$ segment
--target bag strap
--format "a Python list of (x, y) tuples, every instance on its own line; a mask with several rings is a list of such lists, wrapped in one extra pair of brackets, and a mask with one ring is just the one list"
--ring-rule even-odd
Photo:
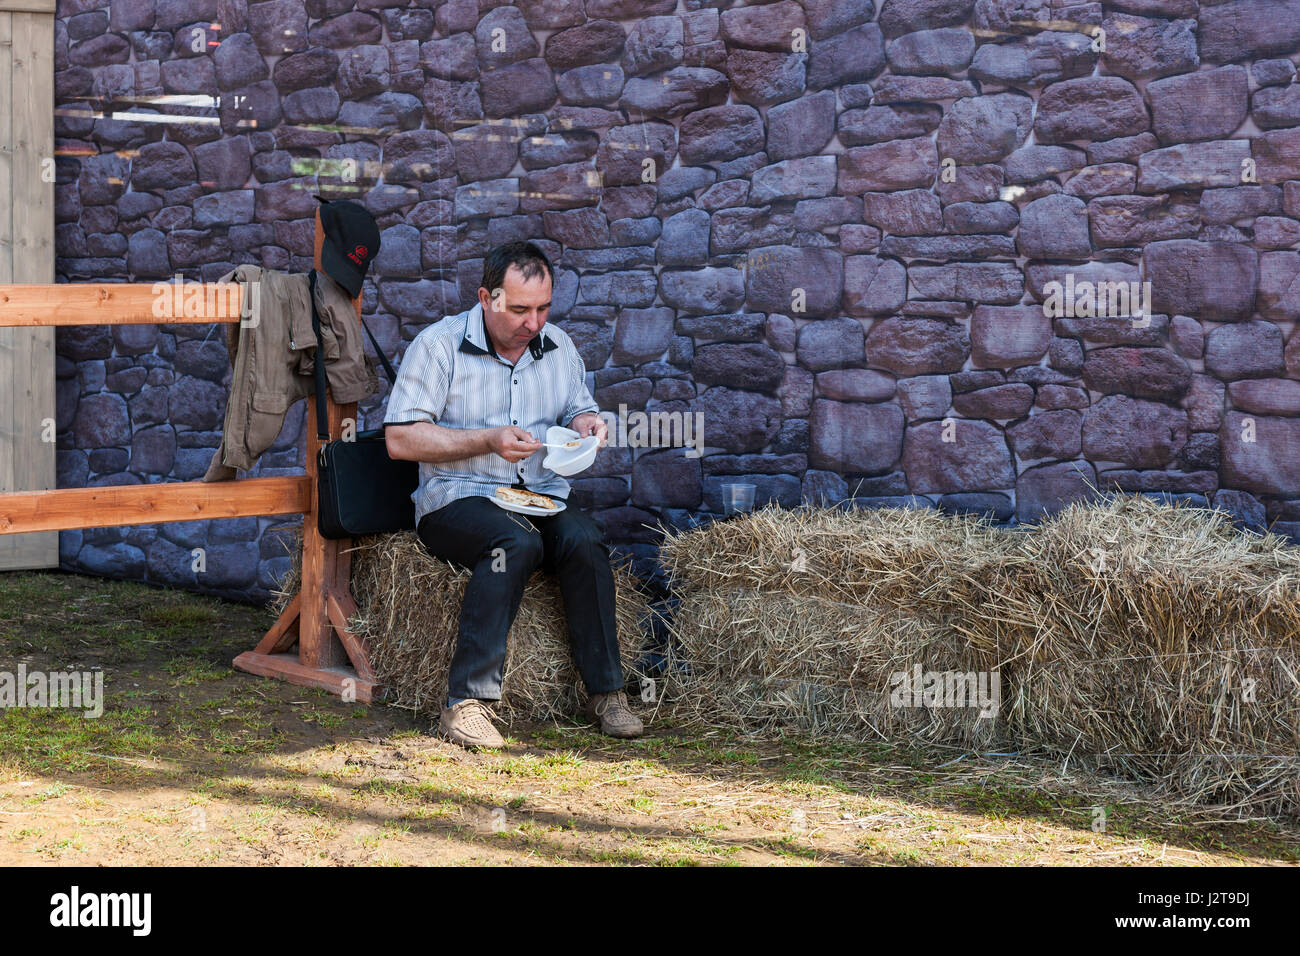
[(314, 388), (317, 414), (318, 438), (322, 445), (330, 440), (328, 428), (328, 413), (326, 399), (326, 388), (322, 331), (315, 298), (316, 274), (314, 268), (309, 275), (309, 296), (313, 331), (316, 337), (317, 347), (314, 362)]
[(361, 316), (361, 322), (373, 346), (376, 353), (383, 364), (384, 368), (389, 380), (390, 387), (396, 383), (396, 374), (393, 367), (387, 358), (373, 334)]
[[(321, 326), (316, 303), (315, 291), (317, 274), (314, 268), (309, 274), (309, 296), (311, 304), (312, 323), (317, 342), (317, 355), (314, 364), (315, 398), (317, 407), (318, 437), (322, 443), (329, 442), (324, 362), (321, 360), (323, 355)], [(362, 326), (365, 330), (387, 374), (391, 388), (396, 382), (396, 372), (362, 316), (359, 316)]]

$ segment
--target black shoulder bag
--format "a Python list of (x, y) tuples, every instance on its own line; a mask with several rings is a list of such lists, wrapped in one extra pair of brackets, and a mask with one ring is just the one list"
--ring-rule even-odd
[[(330, 540), (414, 529), (414, 504), (410, 496), (419, 488), (418, 462), (391, 459), (387, 452), (383, 428), (358, 432), (353, 440), (329, 440), (321, 325), (314, 296), (316, 275), (314, 269), (310, 276), (312, 320), (318, 346), (314, 364), (315, 396), (320, 447), (318, 461), (318, 524), (321, 535)], [(390, 386), (396, 382), (396, 373), (363, 319), (362, 323), (389, 378)]]

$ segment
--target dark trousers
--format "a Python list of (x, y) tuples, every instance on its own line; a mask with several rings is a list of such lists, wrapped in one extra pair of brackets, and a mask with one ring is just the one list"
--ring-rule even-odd
[(604, 693), (624, 688), (624, 680), (616, 635), (614, 582), (603, 534), (593, 519), (572, 505), (553, 517), (534, 517), (505, 511), (484, 497), (466, 497), (423, 516), (417, 531), (430, 554), (471, 571), (459, 619), (457, 642), (449, 673), (449, 697), (500, 700), (509, 629), (519, 608), (526, 582), (538, 567), (558, 575), (574, 661), (589, 693)]

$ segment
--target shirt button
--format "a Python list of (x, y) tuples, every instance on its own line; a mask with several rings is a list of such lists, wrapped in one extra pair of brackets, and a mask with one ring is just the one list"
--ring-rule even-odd
[(512, 424), (516, 425), (518, 424), (517, 420), (513, 420), (512, 423)]

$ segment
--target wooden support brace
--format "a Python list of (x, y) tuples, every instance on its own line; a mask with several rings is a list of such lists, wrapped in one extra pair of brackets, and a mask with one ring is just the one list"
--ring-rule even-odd
[[(310, 490), (310, 510), (304, 515), (300, 590), (255, 649), (241, 654), (233, 662), (237, 669), (302, 685), (320, 687), (364, 703), (372, 702), (378, 687), (365, 642), (350, 631), (347, 621), (357, 612), (349, 590), (351, 540), (327, 540), (320, 535), (317, 520), (317, 481), (319, 442), (317, 435), (315, 402), (309, 396), (306, 429), (306, 467)], [(355, 404), (340, 406), (328, 400), (329, 435), (340, 433), (343, 418), (355, 417)], [(296, 652), (289, 650), (296, 643)]]

